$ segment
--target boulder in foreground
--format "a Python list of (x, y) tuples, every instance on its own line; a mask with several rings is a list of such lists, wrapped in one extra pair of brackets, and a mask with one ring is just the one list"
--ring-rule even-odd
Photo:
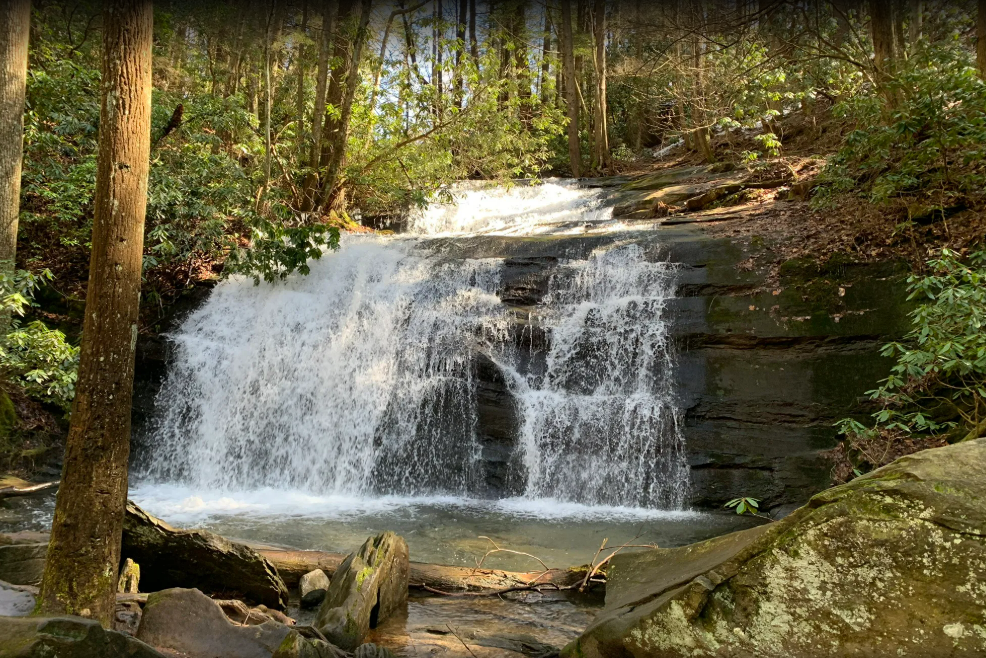
[(24, 617), (20, 618), (0, 617), (0, 658), (166, 658), (162, 654), (146, 644), (119, 632), (104, 630), (97, 621), (75, 617), (51, 618)]
[(590, 658), (605, 656), (671, 658), (738, 657), (789, 658), (839, 657), (954, 656), (986, 654), (986, 438), (913, 454), (842, 486), (823, 492), (783, 521), (680, 548), (656, 550), (614, 558), (608, 575), (606, 606), (586, 632), (566, 648), (563, 655)]
[(330, 580), (323, 570), (317, 569), (302, 576), (299, 582), (299, 591), (301, 607), (314, 607), (320, 604), (324, 600), (326, 592), (330, 585)]
[(409, 558), (407, 545), (402, 538), (390, 531), (367, 540), (355, 553), (347, 557), (335, 573), (314, 624), (331, 642), (345, 650), (354, 650), (361, 644), (370, 630), (406, 606), (408, 593)]
[(275, 567), (265, 558), (251, 548), (207, 531), (197, 530), (178, 530), (147, 513), (134, 503), (128, 501), (123, 531), (122, 557), (131, 559), (141, 566), (141, 590), (154, 591), (179, 587), (194, 587), (207, 593), (230, 598), (241, 598), (276, 609), (284, 609), (287, 602), (288, 592)]
[(271, 620), (255, 625), (234, 624), (225, 615), (219, 604), (198, 590), (176, 588), (151, 594), (144, 608), (137, 638), (156, 647), (176, 652), (190, 658), (288, 658), (334, 658), (342, 654), (334, 647), (323, 642), (304, 638), (293, 628)]

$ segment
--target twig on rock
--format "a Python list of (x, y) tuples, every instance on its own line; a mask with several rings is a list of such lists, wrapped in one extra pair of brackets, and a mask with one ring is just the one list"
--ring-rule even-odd
[(470, 654), (475, 658), (477, 658), (476, 655), (464, 641), (455, 631), (448, 623), (446, 625), (452, 635), (458, 639), (463, 645)]

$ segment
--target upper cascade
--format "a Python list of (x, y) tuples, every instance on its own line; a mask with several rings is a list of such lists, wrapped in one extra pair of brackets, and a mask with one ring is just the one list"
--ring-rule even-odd
[(458, 183), (435, 195), (431, 204), (426, 208), (412, 212), (408, 226), (410, 233), (431, 236), (473, 234), (496, 235), (529, 235), (551, 233), (581, 232), (586, 224), (609, 220), (612, 215), (612, 208), (606, 204), (601, 190), (582, 187), (577, 181), (569, 179), (546, 179), (540, 182), (526, 181), (513, 183), (507, 186), (493, 186), (488, 183), (466, 181)]

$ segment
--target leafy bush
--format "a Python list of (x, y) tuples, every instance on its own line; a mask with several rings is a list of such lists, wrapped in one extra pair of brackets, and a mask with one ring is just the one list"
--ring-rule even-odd
[(883, 432), (905, 436), (913, 434), (938, 435), (945, 434), (950, 438), (975, 438), (986, 432), (986, 251), (976, 252), (964, 263), (954, 251), (943, 249), (940, 257), (929, 262), (931, 273), (909, 277), (910, 298), (926, 300), (911, 313), (913, 327), (902, 342), (889, 343), (883, 349), (882, 354), (898, 359), (890, 375), (869, 395), (883, 407), (874, 414), (875, 426), (869, 429), (856, 420), (846, 419), (840, 422), (840, 430), (851, 437), (869, 438)]
[(967, 52), (959, 46), (923, 48), (910, 58), (883, 95), (871, 93), (856, 95), (836, 107), (836, 113), (851, 120), (859, 127), (848, 135), (842, 148), (823, 170), (820, 180), (825, 186), (816, 198), (819, 205), (824, 205), (840, 194), (852, 193), (866, 196), (874, 203), (885, 204), (902, 197), (921, 198), (938, 207), (975, 204), (982, 201), (986, 187), (986, 85), (980, 80)]
[(235, 248), (230, 252), (224, 268), (224, 275), (238, 274), (254, 278), (255, 285), (259, 285), (261, 279), (269, 283), (284, 279), (295, 271), (306, 276), (310, 270), (308, 260), (321, 258), (324, 249), (338, 249), (341, 231), (336, 227), (320, 223), (290, 226), (278, 221), (272, 221), (250, 212), (248, 220), (251, 230), (250, 248)]
[(10, 319), (10, 331), (0, 339), (0, 369), (7, 380), (18, 383), (30, 397), (56, 405), (68, 412), (74, 396), (80, 349), (68, 343), (61, 331), (49, 329), (43, 322), (35, 321), (22, 326), (19, 319), (33, 302), (34, 292), (41, 283), (51, 279), (51, 273), (46, 271), (36, 276), (29, 272), (21, 270), (11, 274), (6, 272), (0, 273), (0, 313)]

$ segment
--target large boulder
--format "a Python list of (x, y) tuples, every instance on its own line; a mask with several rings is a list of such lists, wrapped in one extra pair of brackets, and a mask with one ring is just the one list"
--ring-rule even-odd
[(583, 635), (565, 649), (562, 655), (595, 658), (604, 656), (669, 658), (742, 657), (939, 656), (986, 655), (986, 438), (911, 455), (842, 486), (825, 491), (782, 521), (680, 548), (616, 556), (609, 568), (605, 608)]
[(290, 627), (271, 621), (256, 625), (238, 625), (231, 622), (217, 603), (198, 590), (176, 588), (150, 594), (146, 603), (136, 637), (152, 646), (177, 652), (195, 658), (270, 658), (292, 631)]
[(324, 599), (331, 582), (329, 578), (322, 569), (317, 569), (303, 575), (300, 580), (298, 585), (301, 607), (314, 607), (320, 604)]
[(0, 658), (166, 658), (162, 654), (146, 644), (124, 634), (103, 629), (97, 621), (74, 617), (54, 618), (25, 617), (19, 618), (0, 617)]
[(179, 530), (152, 516), (131, 501), (127, 503), (122, 546), (122, 557), (131, 559), (141, 566), (140, 583), (142, 591), (154, 591), (179, 587), (193, 587), (209, 594), (221, 595), (225, 598), (241, 598), (277, 609), (285, 609), (288, 597), (288, 590), (271, 563), (253, 549), (210, 532), (199, 530)]
[(409, 564), (408, 549), (405, 541), (391, 531), (369, 539), (354, 553), (348, 556), (333, 576), (331, 584), (313, 625), (321, 631), (330, 642), (346, 650), (352, 651), (361, 644), (370, 630), (406, 606), (408, 593)]

